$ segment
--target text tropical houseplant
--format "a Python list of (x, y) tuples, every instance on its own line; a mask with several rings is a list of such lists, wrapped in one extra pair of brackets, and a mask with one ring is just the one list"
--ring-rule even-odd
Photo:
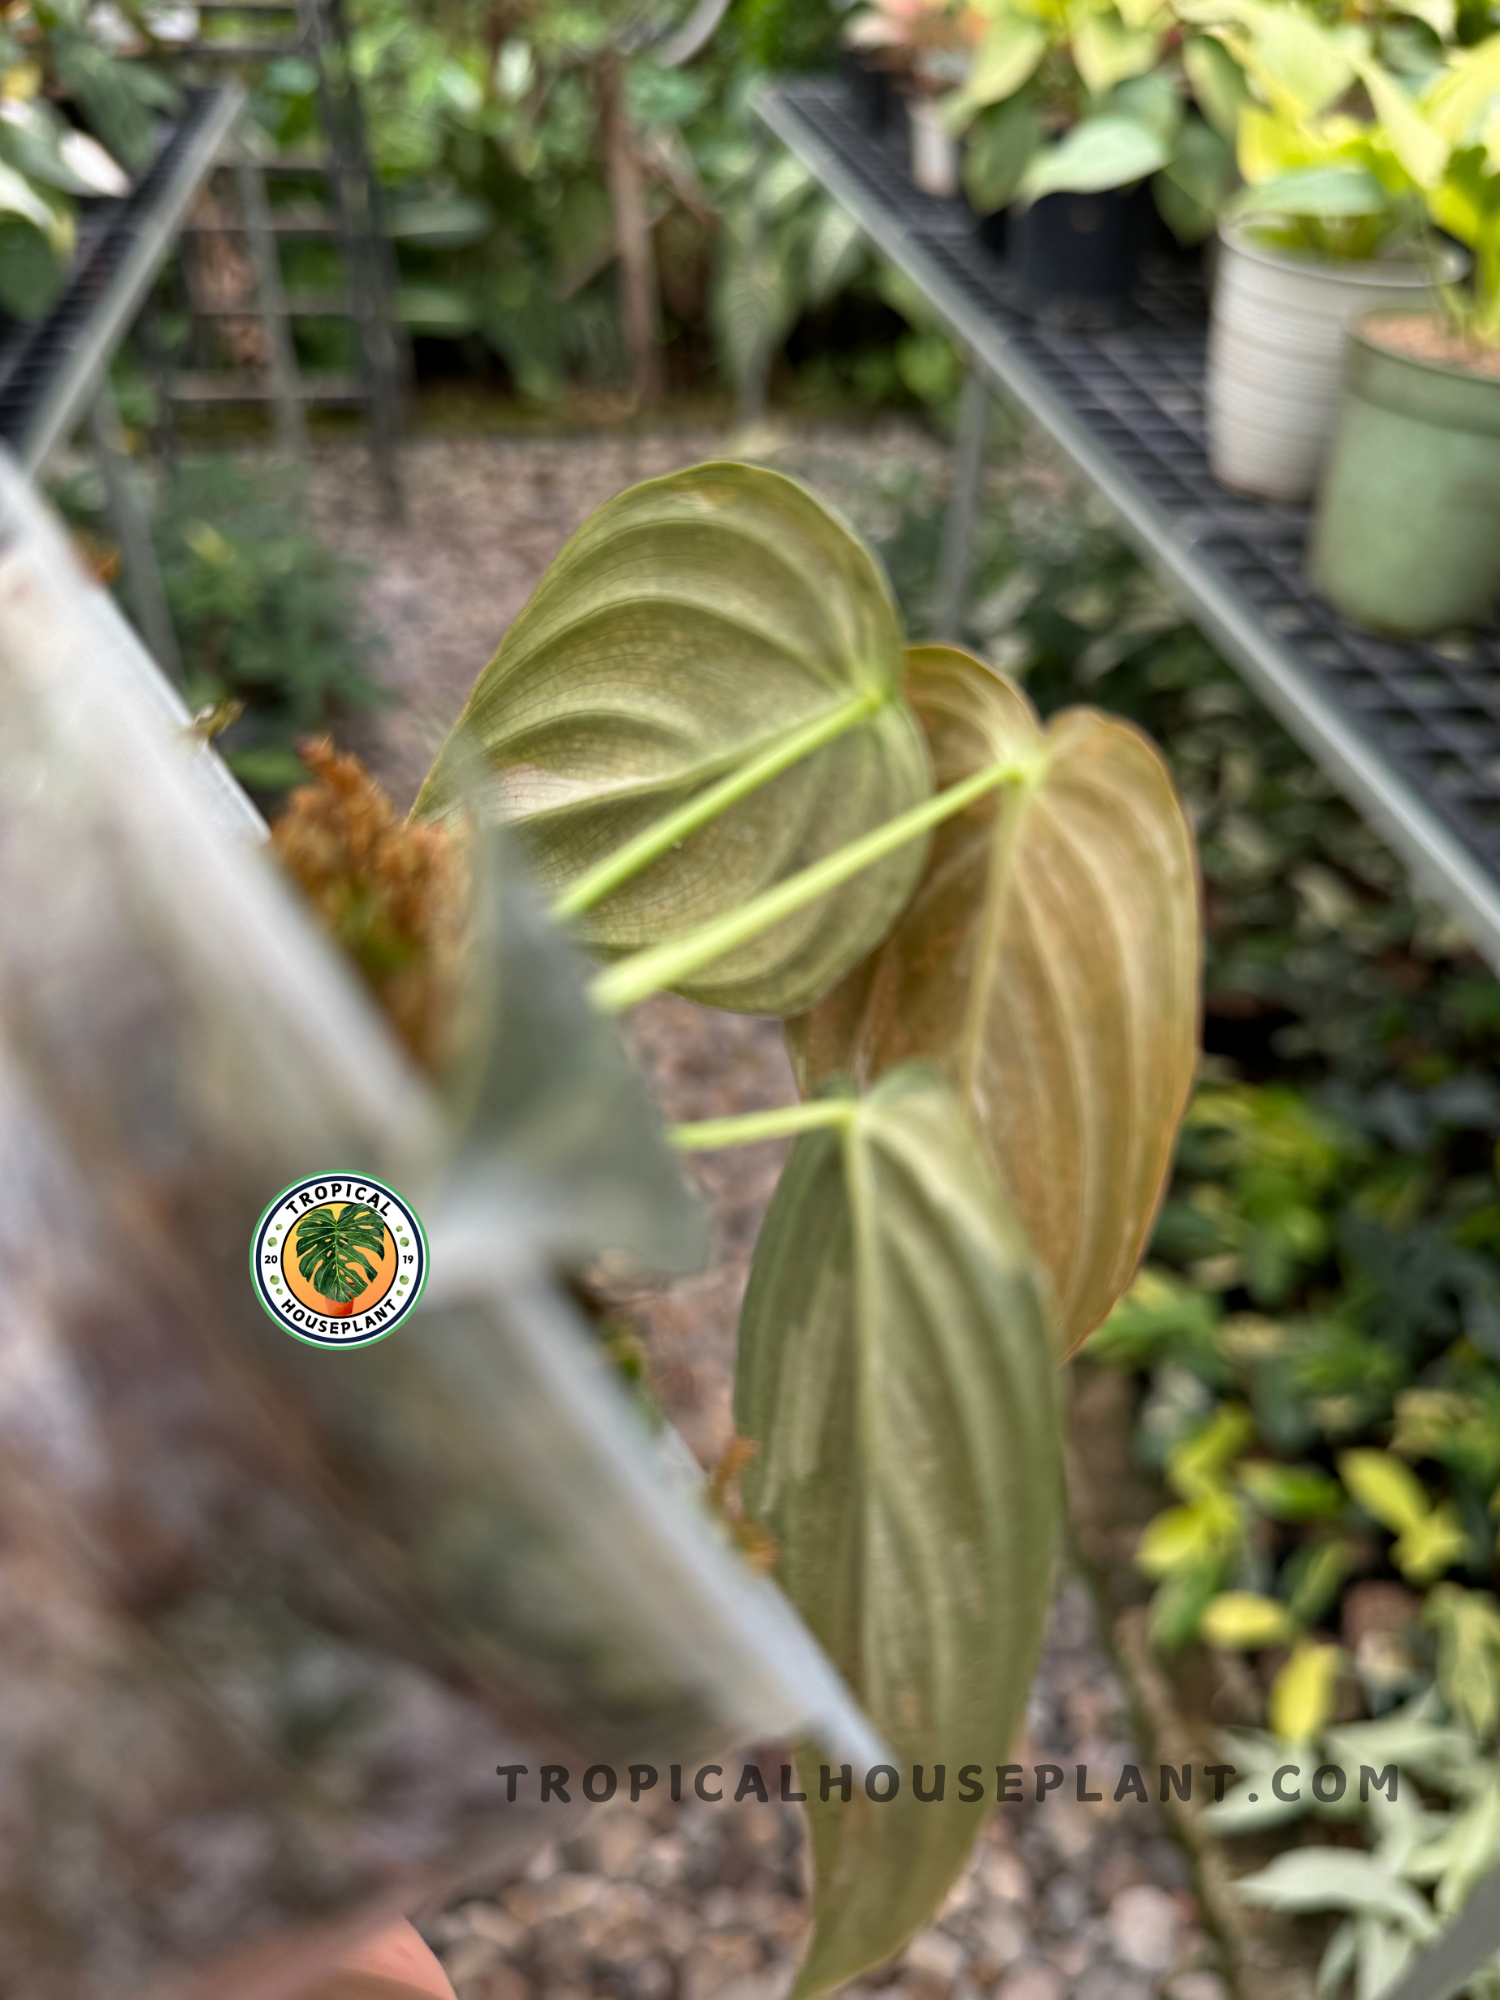
[(1345, 325), (1362, 310), (1381, 305), (1420, 306), (1464, 270), (1463, 254), (1426, 236), (1423, 189), (1438, 169), (1440, 148), (1414, 107), (1413, 84), (1440, 71), (1454, 25), (1450, 9), (1379, 13), (1370, 21), (1324, 21), (1310, 8), (1264, 0), (1179, 0), (1179, 11), (1224, 49), (1248, 83), (1237, 117), (1237, 163), (1247, 186), (1222, 223), (1206, 392), (1210, 463), (1217, 477), (1232, 486), (1286, 502), (1311, 499), (1331, 441), (1339, 394)]
[(842, 1798), (803, 1754), (816, 1875), (814, 1933), (797, 1991), (816, 1994), (891, 1956), (931, 1915), (966, 1859), (1029, 1685), (1047, 1605), (1062, 1502), (1057, 1365), (1108, 1312), (1131, 1279), (1155, 1214), (1195, 1065), (1200, 949), (1197, 871), (1191, 832), (1160, 755), (1136, 728), (1087, 708), (1065, 711), (1044, 728), (1017, 687), (955, 648), (905, 646), (888, 585), (870, 551), (805, 489), (768, 471), (713, 463), (632, 489), (596, 514), (562, 551), (485, 671), (419, 796), (416, 814), (460, 826), (473, 807), (514, 827), (560, 921), (601, 960), (592, 999), (611, 1015), (667, 987), (707, 1005), (782, 1016), (806, 1099), (794, 1108), (677, 1129), (685, 1148), (797, 1136), (757, 1250), (741, 1323), (734, 1412), (755, 1453), (742, 1484), (749, 1515), (774, 1540), (778, 1576), (890, 1747), (893, 1767)]

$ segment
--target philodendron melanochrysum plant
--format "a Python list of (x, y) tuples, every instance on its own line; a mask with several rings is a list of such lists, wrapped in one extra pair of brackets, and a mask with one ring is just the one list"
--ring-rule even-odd
[(484, 672), (417, 802), (422, 815), (479, 807), (517, 828), (559, 919), (604, 962), (591, 987), (598, 1009), (617, 1013), (659, 990), (785, 1019), (803, 1104), (676, 1130), (688, 1149), (797, 1135), (757, 1249), (741, 1320), (735, 1405), (738, 1430), (757, 1447), (742, 1486), (747, 1509), (776, 1544), (778, 1577), (881, 1731), (904, 1781), (893, 1799), (821, 1797), (815, 1746), (802, 1757), (815, 1867), (815, 1931), (795, 1994), (805, 2000), (888, 1958), (932, 1915), (965, 1862), (1024, 1704), (1042, 1636), (1062, 1510), (1059, 1362), (1103, 1319), (1134, 1275), (1164, 1183), (1195, 1063), (1200, 953), (1199, 897), (1193, 837), (1160, 755), (1135, 727), (1086, 708), (1041, 725), (1020, 688), (956, 648), (907, 647), (880, 564), (854, 533), (794, 481), (740, 464), (709, 464), (631, 489), (597, 513), (565, 547)]

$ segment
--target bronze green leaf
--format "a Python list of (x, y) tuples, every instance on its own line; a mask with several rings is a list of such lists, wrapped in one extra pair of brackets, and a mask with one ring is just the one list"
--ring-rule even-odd
[(941, 787), (1001, 757), (1034, 763), (1034, 775), (957, 817), (936, 833), (920, 884), (892, 934), (823, 1003), (788, 1029), (803, 1088), (838, 1070), (864, 1083), (913, 1058), (940, 1062), (959, 1087), (1000, 1179), (1054, 1287), (1059, 1330), (1068, 1353), (1107, 1315), (1136, 1270), (1164, 1189), (1197, 1058), (1201, 953), (1200, 897), (1194, 837), (1162, 756), (1135, 726), (1087, 707), (1063, 711), (1043, 730), (1024, 693), (977, 660), (951, 647), (912, 648), (907, 695), (923, 724)]
[[(855, 1770), (851, 1803), (820, 1799), (820, 1750), (798, 1750), (814, 1855), (814, 1935), (791, 2000), (806, 2000), (889, 1958), (930, 1918), (962, 1868), (993, 1801), (995, 1779), (1026, 1701), (1045, 1621), (1061, 1511), (1061, 1461), (1054, 1343), (1032, 1254), (996, 1188), (956, 1093), (938, 1072), (917, 1065), (889, 1073), (834, 1126), (803, 1135), (790, 1157), (758, 1243), (741, 1321), (736, 1396), (737, 1429), (759, 1446), (741, 1485), (748, 1509), (778, 1545), (778, 1578), (890, 1748), (901, 1786), (889, 1803), (874, 1803)], [(924, 1804), (913, 1796), (913, 1764), (930, 1792), (943, 1765), (944, 1799)], [(979, 1798), (960, 1800), (960, 1772), (969, 1765), (967, 1785)]]
[[(460, 805), (473, 769), (484, 772), (483, 809), (516, 825), (542, 888), (554, 898), (659, 820), (771, 754), (792, 735), (841, 725), (840, 732), (687, 835), (576, 919), (577, 938), (598, 957), (613, 958), (693, 931), (929, 796), (932, 780), (921, 731), (901, 697), (902, 635), (887, 581), (865, 543), (799, 484), (767, 470), (727, 462), (706, 464), (631, 488), (594, 514), (562, 550), (481, 676), (419, 796), (417, 811), (437, 815)], [(808, 1007), (880, 942), (919, 876), (926, 843), (918, 841), (713, 963), (681, 988), (692, 998), (741, 1011), (787, 1013)]]

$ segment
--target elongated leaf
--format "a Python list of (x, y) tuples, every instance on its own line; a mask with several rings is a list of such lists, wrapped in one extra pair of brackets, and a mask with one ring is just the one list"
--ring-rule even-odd
[(1030, 160), (1045, 140), (1045, 128), (1029, 93), (1018, 93), (1002, 104), (985, 110), (977, 117), (968, 134), (963, 167), (964, 188), (973, 207), (987, 215), (1009, 204)]
[(1003, 14), (993, 21), (976, 54), (973, 67), (964, 88), (964, 96), (971, 105), (980, 108), (1009, 99), (1034, 73), (1047, 49), (1047, 36), (1040, 24), (1015, 14)]
[(1156, 60), (1162, 37), (1149, 26), (1131, 27), (1113, 13), (1092, 13), (1079, 18), (1073, 30), (1072, 49), (1074, 60), (1087, 89), (1096, 97), (1102, 97), (1118, 83), (1148, 71)]
[(817, 1009), (789, 1026), (789, 1040), (804, 1088), (841, 1069), (862, 1083), (917, 1057), (941, 1062), (958, 1085), (998, 1174), (1056, 1291), (1059, 1330), (1070, 1352), (1108, 1312), (1134, 1275), (1170, 1167), (1174, 1138), (1194, 1075), (1201, 929), (1193, 836), (1160, 754), (1135, 727), (1090, 709), (1066, 710), (1044, 732), (1021, 690), (957, 649), (924, 646), (911, 650), (908, 694), (927, 732), (939, 781), (945, 786), (1002, 757), (1032, 763), (1035, 774), (940, 828), (919, 888), (888, 941)]
[(1390, 196), (1377, 178), (1364, 169), (1351, 166), (1310, 167), (1284, 174), (1245, 190), (1230, 206), (1235, 215), (1342, 216), (1377, 214), (1389, 205)]
[(1085, 120), (1033, 160), (1021, 182), (1020, 193), (1028, 201), (1056, 192), (1098, 192), (1130, 185), (1164, 166), (1172, 155), (1169, 143), (1147, 125), (1127, 116), (1105, 113)]
[(1235, 143), (1240, 112), (1250, 101), (1242, 70), (1220, 40), (1211, 36), (1195, 35), (1185, 40), (1182, 49), (1183, 66), (1192, 89), (1194, 99), (1208, 122), (1231, 147)]
[(1369, 93), (1373, 108), (1399, 164), (1421, 188), (1434, 187), (1441, 177), (1451, 147), (1444, 137), (1423, 115), (1412, 98), (1392, 74), (1371, 59), (1358, 62), (1358, 74)]
[[(928, 796), (931, 780), (920, 731), (899, 695), (901, 629), (887, 583), (866, 545), (797, 483), (763, 469), (718, 462), (639, 485), (599, 510), (563, 549), (479, 680), (417, 803), (421, 813), (445, 812), (463, 797), (466, 759), (478, 751), (493, 780), (488, 807), (517, 826), (543, 886), (555, 893), (673, 810), (782, 742), (863, 700), (868, 714), (676, 844), (580, 919), (579, 938), (602, 957), (613, 957), (692, 930)], [(810, 1004), (885, 935), (922, 866), (918, 843), (717, 962), (683, 990), (707, 1003), (754, 1012), (790, 1012)]]
[[(993, 1185), (956, 1096), (935, 1073), (911, 1067), (888, 1076), (850, 1110), (846, 1125), (799, 1139), (761, 1233), (742, 1318), (736, 1396), (737, 1427), (761, 1446), (744, 1482), (746, 1503), (779, 1544), (779, 1579), (890, 1746), (901, 1788), (888, 1803), (873, 1802), (858, 1771), (850, 1804), (820, 1800), (817, 1753), (801, 1756), (815, 1862), (815, 1933), (793, 2000), (823, 1992), (890, 1956), (935, 1911), (986, 1818), (988, 1790), (1022, 1712), (1041, 1639), (1060, 1519), (1060, 1445), (1051, 1339), (1029, 1250)], [(944, 1766), (943, 1801), (917, 1802), (909, 1774), (916, 1763), (929, 1790)], [(971, 1804), (957, 1798), (963, 1765), (986, 1791)]]

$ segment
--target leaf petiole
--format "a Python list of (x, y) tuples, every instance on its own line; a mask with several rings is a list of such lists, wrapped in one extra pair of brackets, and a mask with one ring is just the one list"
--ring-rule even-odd
[(989, 766), (866, 834), (721, 917), (684, 936), (630, 955), (596, 975), (589, 987), (590, 998), (600, 1013), (616, 1014), (692, 976), (703, 967), (765, 931), (1004, 784), (1024, 782), (1035, 770), (1035, 759), (1019, 763), (1012, 760)]
[(763, 1111), (670, 1126), (667, 1135), (671, 1145), (682, 1151), (704, 1151), (794, 1136), (809, 1130), (846, 1126), (858, 1109), (853, 1098), (824, 1098)]
[(576, 878), (552, 903), (553, 919), (563, 921), (582, 915), (678, 843), (761, 786), (876, 713), (889, 697), (887, 690), (870, 689), (781, 738), (762, 753), (662, 817)]

